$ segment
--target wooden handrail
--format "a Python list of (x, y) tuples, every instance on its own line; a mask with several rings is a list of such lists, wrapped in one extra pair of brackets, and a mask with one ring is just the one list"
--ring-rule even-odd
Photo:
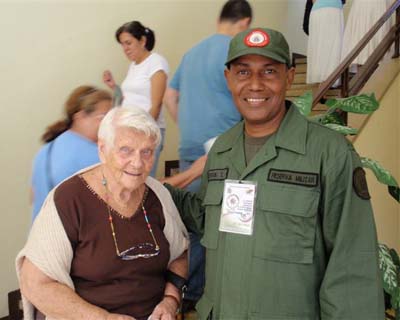
[[(384, 14), (366, 34), (327, 79), (322, 83), (313, 100), (313, 107), (317, 104), (339, 77), (342, 79), (342, 96), (347, 96), (350, 94), (356, 94), (360, 88), (360, 83), (365, 84), (371, 74), (376, 68), (379, 61), (390, 47), (393, 42), (395, 43), (395, 52), (393, 57), (399, 57), (399, 46), (400, 24), (400, 0), (396, 0)], [(349, 67), (354, 60), (383, 25), (392, 15), (396, 10), (396, 23), (390, 30), (388, 34), (372, 55), (369, 57), (364, 66), (364, 72), (360, 73), (357, 82), (353, 81), (352, 83), (358, 85), (354, 88), (349, 87)], [(386, 48), (384, 52), (382, 54), (382, 48)]]

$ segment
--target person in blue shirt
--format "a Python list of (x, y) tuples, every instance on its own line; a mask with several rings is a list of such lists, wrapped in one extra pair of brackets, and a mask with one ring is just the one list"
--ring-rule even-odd
[(90, 86), (80, 86), (73, 90), (65, 103), (64, 110), (64, 118), (56, 122), (48, 127), (42, 137), (43, 145), (34, 158), (31, 184), (32, 200), (32, 221), (35, 219), (49, 191), (65, 179), (78, 171), (99, 161), (97, 146), (97, 134), (100, 122), (107, 112), (111, 109), (112, 101), (112, 97), (109, 92)]
[[(220, 14), (217, 26), (217, 32), (197, 44), (184, 55), (180, 64), (170, 83), (165, 95), (164, 102), (172, 117), (178, 123), (180, 134), (179, 156), (180, 164), (180, 172), (188, 169), (194, 161), (205, 154), (204, 143), (222, 133), (240, 121), (241, 117), (233, 102), (224, 77), (224, 65), (230, 41), (232, 37), (249, 27), (252, 17), (252, 10), (250, 4), (244, 0), (230, 0), (225, 3)], [(191, 239), (189, 273), (188, 289), (185, 295), (184, 307), (187, 300), (189, 305), (195, 303), (201, 296), (204, 285), (204, 250), (197, 237), (191, 234)], [(186, 188), (195, 193), (200, 187), (200, 179), (196, 179)]]

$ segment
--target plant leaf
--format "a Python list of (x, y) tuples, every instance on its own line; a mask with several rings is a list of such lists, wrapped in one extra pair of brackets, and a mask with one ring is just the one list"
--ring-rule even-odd
[(392, 186), (388, 186), (388, 191), (389, 193), (396, 201), (400, 203), (400, 188), (398, 187)]
[(329, 123), (338, 125), (345, 126), (345, 124), (342, 117), (341, 117), (340, 113), (335, 110), (331, 113), (325, 114), (327, 115), (321, 118), (323, 119), (319, 122), (325, 125)]
[(400, 289), (398, 286), (396, 289), (395, 287), (391, 296), (391, 304), (394, 309), (399, 309), (395, 312), (399, 312), (400, 304)]
[(332, 108), (338, 101), (338, 99), (334, 98), (329, 98), (331, 99), (327, 99), (325, 103), (325, 105), (329, 107), (330, 108)]
[(398, 187), (398, 184), (396, 180), (391, 174), (388, 170), (384, 169), (377, 161), (364, 157), (361, 157), (362, 166), (371, 170), (372, 170), (378, 181), (384, 184), (389, 186)]
[(307, 91), (302, 95), (296, 98), (293, 102), (298, 108), (301, 114), (305, 116), (308, 116), (311, 112), (313, 98), (312, 93), (311, 91)]
[(363, 114), (369, 114), (375, 111), (379, 108), (379, 103), (376, 99), (374, 93), (370, 94), (371, 95), (364, 94), (353, 96), (347, 98), (339, 99), (332, 105), (332, 108), (339, 109), (343, 110), (343, 111), (356, 113)]
[(396, 251), (395, 249), (390, 249), (389, 252), (392, 258), (394, 264), (399, 268), (400, 266), (400, 260), (399, 256)]
[(378, 255), (379, 253), (378, 260), (380, 269), (382, 273), (383, 285), (385, 291), (392, 296), (396, 288), (398, 288), (397, 277), (397, 269), (394, 263), (390, 254), (389, 249), (385, 244), (379, 244)]
[(325, 126), (338, 132), (345, 135), (353, 135), (357, 134), (357, 129), (349, 127), (336, 124), (332, 123), (326, 123)]

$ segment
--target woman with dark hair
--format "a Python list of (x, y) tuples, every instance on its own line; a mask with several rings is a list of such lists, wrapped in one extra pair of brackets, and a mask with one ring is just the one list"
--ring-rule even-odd
[(32, 185), (32, 197), (33, 203), (32, 220), (34, 220), (50, 190), (66, 178), (80, 170), (99, 161), (97, 146), (97, 134), (100, 122), (106, 113), (110, 110), (112, 97), (110, 93), (92, 86), (80, 86), (73, 90), (65, 103), (64, 110), (64, 118), (56, 122), (48, 127), (42, 137), (42, 141), (46, 144), (39, 151), (34, 159), (31, 185)]
[[(156, 171), (160, 154), (162, 150), (165, 133), (165, 122), (162, 110), (162, 101), (167, 83), (167, 77), (169, 69), (166, 59), (157, 53), (152, 52), (155, 44), (155, 38), (154, 33), (151, 29), (144, 26), (138, 21), (132, 21), (123, 25), (117, 29), (115, 36), (117, 41), (120, 43), (126, 56), (131, 62), (127, 75), (121, 86), (122, 92), (122, 106), (131, 107), (138, 107), (143, 109), (149, 113), (156, 121), (161, 131), (162, 136), (162, 140), (156, 152), (154, 165), (151, 172), (151, 176), (155, 176)], [(116, 83), (111, 72), (107, 69), (103, 74), (103, 80), (105, 84), (117, 93), (119, 88)]]

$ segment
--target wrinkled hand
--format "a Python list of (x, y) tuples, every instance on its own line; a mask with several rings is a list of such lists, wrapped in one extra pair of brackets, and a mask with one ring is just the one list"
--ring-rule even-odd
[(155, 308), (153, 312), (149, 318), (151, 320), (175, 320), (176, 318), (176, 312), (179, 306), (177, 306), (177, 302), (173, 299), (169, 297), (164, 297), (164, 298)]
[(110, 89), (114, 89), (116, 85), (115, 81), (114, 81), (112, 73), (108, 70), (105, 70), (103, 73), (103, 80), (104, 84), (108, 86)]
[(106, 320), (134, 320), (136, 319), (130, 316), (119, 314), (110, 313), (106, 316)]

